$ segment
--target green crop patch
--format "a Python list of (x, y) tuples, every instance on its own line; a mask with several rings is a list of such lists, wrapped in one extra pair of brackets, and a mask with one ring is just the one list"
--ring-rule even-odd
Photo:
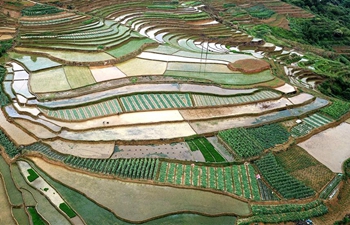
[(72, 218), (76, 216), (76, 213), (65, 203), (61, 203), (59, 206), (59, 208), (69, 216), (69, 218)]
[(256, 156), (266, 149), (271, 148), (278, 144), (282, 144), (286, 142), (289, 138), (289, 134), (287, 130), (283, 126), (279, 124), (270, 124), (268, 125), (264, 125), (260, 127), (254, 128), (236, 128), (219, 132), (218, 136), (231, 147), (231, 148), (239, 157), (243, 158), (247, 158)]
[(189, 144), (191, 151), (200, 150), (204, 157), (207, 163), (208, 162), (224, 162), (226, 161), (218, 152), (214, 147), (207, 139), (203, 137), (185, 141)]
[(45, 221), (43, 220), (36, 210), (35, 207), (28, 207), (27, 209), (31, 216), (32, 222), (33, 224), (38, 225), (46, 225)]
[(315, 194), (314, 190), (308, 187), (304, 184), (287, 173), (277, 162), (275, 158), (272, 153), (267, 155), (256, 161), (256, 164), (261, 173), (266, 181), (286, 199), (300, 199), (310, 197)]
[(27, 172), (28, 170), (29, 176), (27, 176), (27, 178), (29, 182), (33, 182), (35, 180), (39, 177), (37, 173), (32, 169), (28, 169)]
[(334, 100), (331, 105), (330, 105), (326, 107), (321, 109), (320, 111), (327, 114), (328, 115), (337, 120), (338, 119), (339, 119), (345, 114), (349, 112), (350, 108), (350, 103), (339, 100)]

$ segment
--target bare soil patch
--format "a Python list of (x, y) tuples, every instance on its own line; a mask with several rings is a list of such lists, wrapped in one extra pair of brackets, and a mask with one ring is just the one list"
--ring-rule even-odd
[(48, 144), (49, 145), (55, 150), (61, 153), (66, 154), (70, 154), (76, 156), (86, 158), (109, 158), (113, 152), (114, 146), (114, 142), (96, 143), (85, 143), (69, 141), (59, 140), (55, 140), (53, 141), (45, 141), (44, 143)]
[(328, 129), (322, 132), (315, 135), (309, 139), (299, 144), (303, 148), (319, 161), (328, 167), (332, 171), (338, 173), (342, 173), (342, 164), (346, 159), (350, 157), (350, 138), (349, 140), (350, 132), (350, 124), (346, 123), (343, 123), (338, 126), (333, 128)]
[(249, 73), (247, 74), (257, 73), (261, 72), (270, 68), (270, 64), (262, 60), (254, 59), (241, 59), (243, 60), (238, 60), (232, 63), (230, 63), (228, 64), (228, 68), (233, 71), (239, 71), (243, 73)]
[(182, 160), (199, 161), (206, 162), (200, 151), (197, 151), (201, 154), (197, 154), (197, 152), (192, 152), (189, 147), (186, 143), (173, 143), (175, 144), (153, 145), (138, 145), (118, 146), (118, 151), (115, 151), (111, 158), (146, 158), (144, 157), (151, 158), (166, 158)]

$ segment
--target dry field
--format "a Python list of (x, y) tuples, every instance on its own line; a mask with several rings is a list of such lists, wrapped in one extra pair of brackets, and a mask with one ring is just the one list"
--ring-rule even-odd
[(350, 157), (350, 138), (349, 140), (350, 132), (350, 124), (346, 123), (339, 124), (339, 126), (332, 128), (326, 130), (313, 136), (309, 139), (299, 144), (303, 148), (315, 158), (319, 161), (325, 165), (332, 171), (338, 173), (342, 173), (342, 164), (346, 159)]
[(229, 64), (228, 67), (233, 71), (239, 71), (243, 73), (257, 73), (266, 70), (270, 68), (270, 64), (262, 60), (252, 59), (245, 59), (241, 60), (238, 60), (234, 62)]
[(153, 145), (143, 145), (137, 146), (133, 145), (127, 146), (118, 146), (118, 151), (114, 152), (111, 158), (156, 158), (160, 157), (162, 158), (166, 158), (182, 160), (198, 161), (205, 162), (204, 158), (200, 151), (192, 152), (189, 147), (186, 143), (173, 143), (175, 144)]
[(81, 143), (69, 141), (59, 140), (55, 140), (53, 141), (45, 141), (44, 143), (48, 144), (49, 145), (55, 150), (61, 153), (65, 154), (69, 154), (80, 157), (93, 158), (109, 158), (113, 152), (114, 146), (114, 142), (96, 143)]
[(34, 135), (38, 138), (43, 139), (53, 138), (57, 136), (56, 134), (50, 131), (50, 130), (43, 126), (32, 122), (28, 120), (22, 119), (15, 119), (14, 121), (23, 128)]
[(176, 123), (157, 124), (149, 125), (143, 125), (120, 127), (115, 127), (96, 130), (83, 131), (79, 132), (71, 131), (62, 131), (59, 136), (63, 138), (68, 140), (85, 141), (100, 141), (123, 140), (154, 140), (162, 138), (167, 139), (190, 136), (196, 134), (195, 132), (187, 122), (180, 122)]
[(0, 126), (3, 130), (7, 131), (6, 132), (17, 145), (28, 145), (33, 143), (37, 141), (32, 137), (19, 128), (13, 124), (8, 122), (5, 117), (2, 111), (0, 109)]
[(135, 221), (143, 221), (150, 218), (181, 211), (189, 211), (211, 215), (228, 214), (246, 215), (250, 214), (250, 210), (248, 204), (227, 196), (201, 191), (189, 189), (184, 189), (133, 183), (122, 182), (110, 179), (103, 179), (73, 172), (64, 168), (49, 164), (38, 158), (31, 158), (35, 164), (48, 174), (64, 184), (73, 188), (83, 193), (94, 201), (107, 207), (113, 211), (116, 215), (128, 220)]

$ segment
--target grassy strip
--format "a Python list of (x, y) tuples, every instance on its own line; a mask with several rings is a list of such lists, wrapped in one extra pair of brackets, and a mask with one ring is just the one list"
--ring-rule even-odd
[(7, 192), (11, 205), (19, 205), (23, 204), (23, 201), (21, 193), (17, 188), (15, 185), (14, 181), (12, 179), (11, 172), (9, 168), (9, 167), (1, 155), (0, 157), (0, 172), (4, 181)]
[(275, 77), (271, 74), (270, 70), (268, 70), (255, 74), (251, 74), (247, 75), (238, 73), (213, 73), (199, 72), (177, 71), (173, 71), (167, 70), (164, 74), (164, 76), (182, 77), (193, 78), (197, 79), (208, 80), (218, 84), (237, 85), (250, 85), (254, 84), (261, 83), (273, 80)]
[(26, 213), (24, 208), (22, 207), (20, 208), (12, 208), (12, 212), (14, 217), (18, 224), (23, 225), (30, 225), (29, 219), (27, 213)]
[(45, 221), (43, 220), (36, 210), (35, 207), (28, 207), (28, 211), (30, 214), (32, 219), (32, 223), (35, 225), (46, 225)]

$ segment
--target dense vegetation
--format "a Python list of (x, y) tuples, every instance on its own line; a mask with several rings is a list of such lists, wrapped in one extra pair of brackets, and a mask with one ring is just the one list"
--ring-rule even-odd
[(319, 200), (305, 204), (292, 204), (272, 206), (260, 205), (252, 205), (252, 209), (254, 216), (247, 219), (243, 219), (238, 222), (238, 224), (250, 224), (254, 222), (274, 223), (278, 223), (292, 221), (302, 220), (326, 214), (328, 211), (327, 207), (324, 205), (322, 201)]
[(28, 169), (27, 172), (28, 170), (29, 176), (27, 178), (29, 182), (33, 182), (35, 180), (39, 177), (36, 172), (32, 169)]
[(219, 137), (229, 145), (235, 152), (239, 157), (246, 158), (256, 156), (260, 154), (264, 150), (273, 147), (278, 144), (281, 144), (287, 141), (289, 137), (288, 131), (280, 124), (268, 124), (270, 125), (265, 125), (255, 128), (236, 128), (223, 131), (219, 131)]
[(35, 225), (46, 225), (45, 221), (43, 220), (36, 210), (35, 207), (28, 207), (27, 209), (30, 214), (30, 215), (32, 219), (32, 223)]
[(275, 12), (267, 8), (263, 5), (262, 4), (258, 4), (258, 5), (253, 6), (246, 9), (252, 17), (255, 17), (261, 19), (266, 19), (271, 17)]
[(349, 112), (350, 108), (350, 103), (338, 100), (334, 100), (332, 104), (326, 107), (319, 110), (327, 114), (333, 118), (336, 119), (338, 119), (348, 112)]
[(7, 50), (11, 48), (13, 44), (13, 40), (11, 39), (12, 40), (0, 41), (0, 58), (5, 54)]
[(98, 159), (82, 158), (70, 155), (63, 161), (67, 164), (74, 167), (83, 169), (88, 170), (92, 172), (101, 173), (125, 178), (138, 179), (154, 179), (155, 174), (159, 163), (159, 159), (149, 158), (145, 158), (137, 159), (139, 158), (121, 159)]
[(277, 162), (275, 158), (272, 153), (267, 155), (256, 161), (258, 168), (267, 182), (275, 189), (285, 198), (290, 199), (300, 199), (309, 197), (314, 195), (314, 191), (310, 188), (306, 186), (298, 180), (288, 174)]
[(193, 151), (200, 150), (204, 157), (206, 162), (225, 162), (225, 159), (219, 154), (211, 143), (205, 138), (197, 138), (195, 139), (194, 139), (186, 141), (187, 143), (190, 147), (191, 151)]
[(66, 213), (69, 217), (70, 218), (72, 218), (76, 216), (76, 213), (65, 203), (61, 203), (59, 206), (60, 209)]
[(0, 66), (0, 107), (3, 106), (7, 105), (10, 101), (7, 95), (4, 91), (3, 89), (3, 85), (2, 82), (4, 81), (6, 74), (6, 69), (4, 67)]
[(350, 178), (350, 158), (346, 160), (343, 164), (343, 168), (344, 174), (347, 179)]
[(36, 16), (49, 14), (53, 14), (58, 13), (64, 11), (60, 9), (53, 6), (48, 5), (44, 4), (35, 4), (34, 6), (30, 7), (24, 8), (21, 12), (23, 16)]
[(6, 153), (12, 158), (16, 156), (16, 155), (20, 153), (20, 149), (12, 142), (2, 130), (0, 130), (0, 145), (4, 147)]

